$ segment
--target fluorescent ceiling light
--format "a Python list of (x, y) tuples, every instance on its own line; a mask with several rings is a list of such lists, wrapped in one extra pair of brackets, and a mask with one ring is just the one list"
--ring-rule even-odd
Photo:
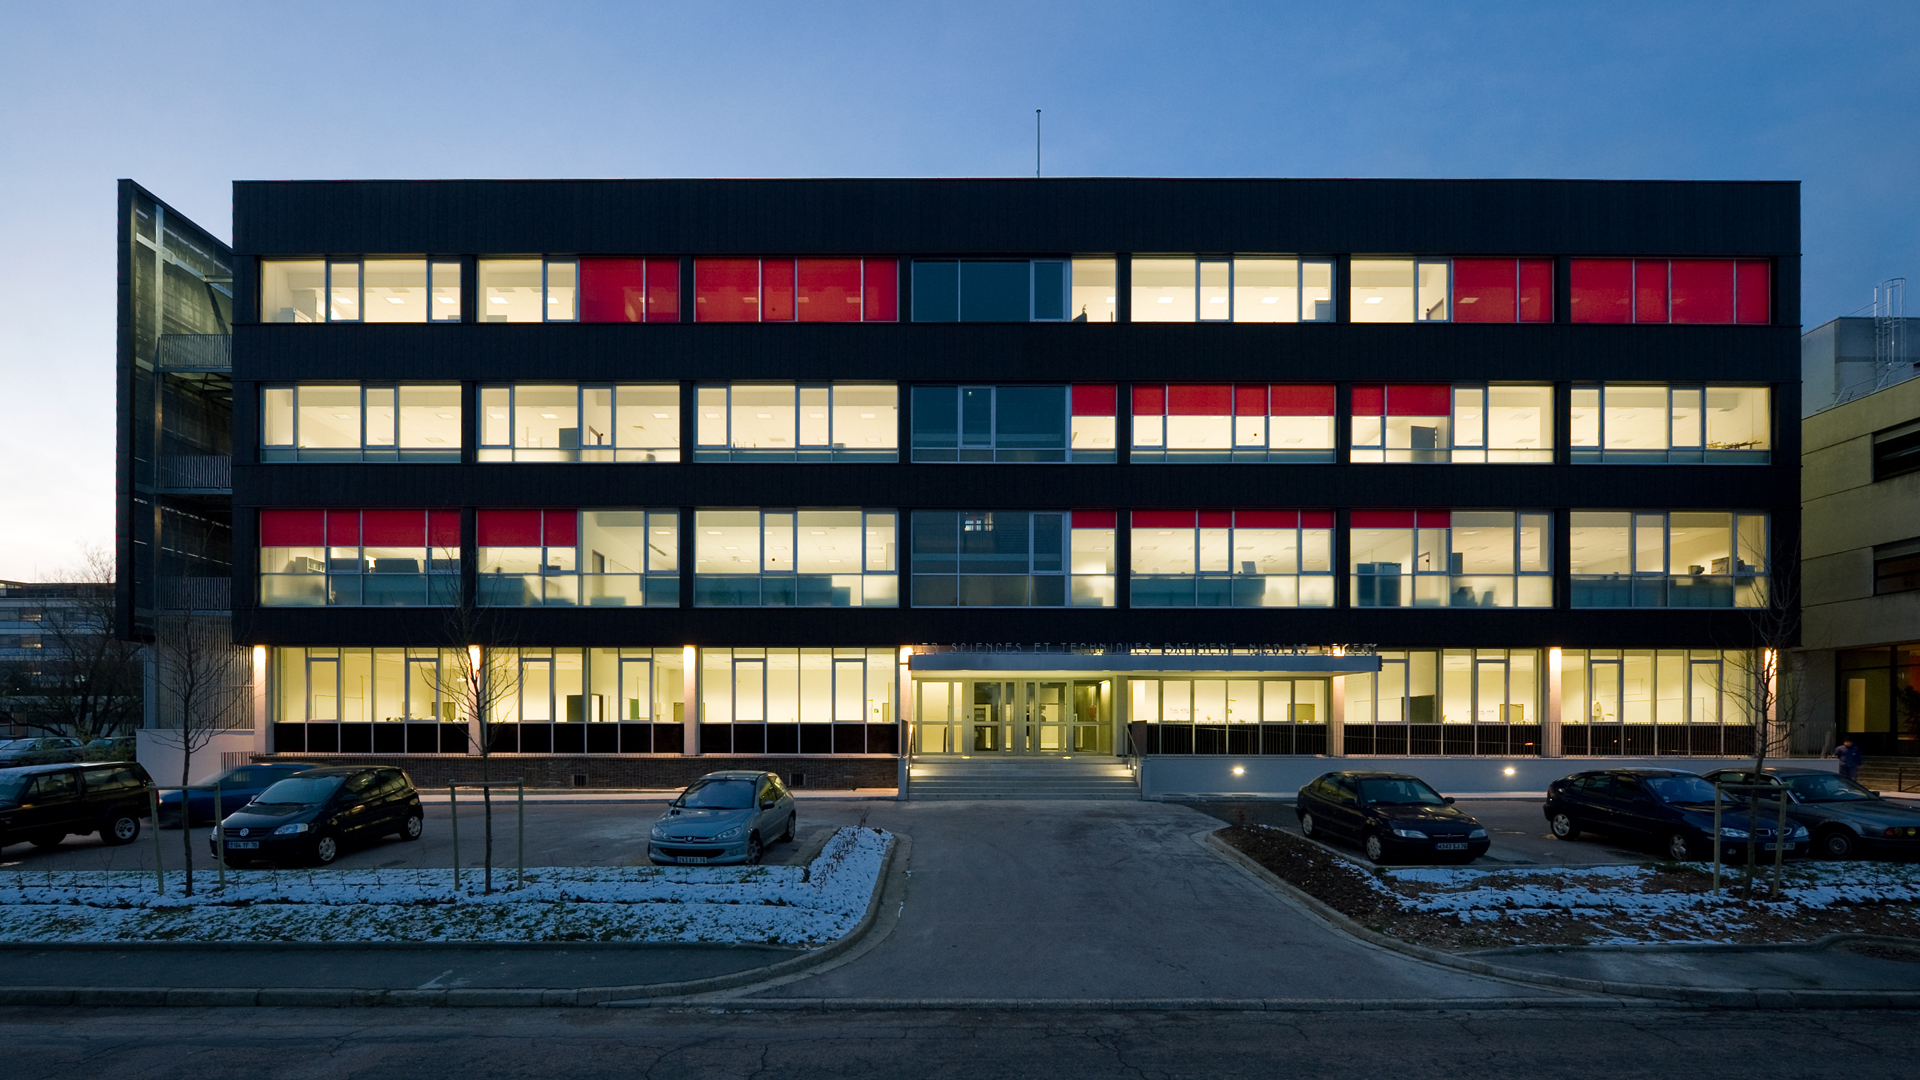
[(504, 297), (494, 296), (488, 298), (490, 303), (499, 304), (505, 304), (508, 302)]
[(662, 412), (656, 412), (652, 414), (655, 418), (669, 418), (671, 414)]
[(1157, 302), (1163, 304), (1170, 304), (1174, 303), (1174, 298), (1170, 297), (1160, 297)]
[(439, 303), (448, 304), (456, 303), (456, 299), (452, 297), (442, 296), (435, 298)]
[(407, 302), (404, 297), (390, 296), (385, 298), (390, 304), (404, 304)]
[(1269, 296), (1261, 299), (1261, 304), (1274, 304), (1278, 302), (1279, 298), (1276, 296)]
[(1364, 302), (1368, 304), (1377, 304), (1383, 302), (1383, 297), (1375, 296), (1366, 298)]
[(1467, 297), (1459, 298), (1456, 302), (1462, 305), (1476, 303), (1479, 297)]
[(719, 530), (707, 530), (707, 535), (722, 535), (722, 532)]
[(764, 413), (755, 413), (756, 418), (765, 419), (772, 418), (772, 414)]
[(541, 418), (550, 419), (557, 419), (557, 414), (542, 412), (544, 413), (539, 414)]

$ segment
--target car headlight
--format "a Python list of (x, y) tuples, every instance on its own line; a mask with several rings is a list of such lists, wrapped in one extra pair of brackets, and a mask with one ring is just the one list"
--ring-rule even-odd
[(1728, 826), (1723, 826), (1720, 830), (1720, 836), (1727, 839), (1733, 839), (1742, 840), (1747, 839), (1749, 834), (1746, 830), (1736, 828)]
[(1809, 836), (1808, 830), (1803, 826), (1796, 825), (1789, 834), (1792, 839), (1797, 840), (1804, 839)]
[(745, 831), (745, 826), (741, 825), (717, 833), (711, 838), (714, 840), (726, 840), (738, 837)]
[(1470, 831), (1468, 835), (1469, 839), (1480, 839), (1485, 838), (1489, 835), (1483, 827), (1476, 827)]
[(1428, 839), (1428, 834), (1419, 830), (1394, 826), (1390, 829), (1395, 836), (1406, 839)]
[(294, 835), (304, 833), (310, 830), (310, 825), (306, 823), (293, 823), (280, 826), (274, 830), (274, 835)]

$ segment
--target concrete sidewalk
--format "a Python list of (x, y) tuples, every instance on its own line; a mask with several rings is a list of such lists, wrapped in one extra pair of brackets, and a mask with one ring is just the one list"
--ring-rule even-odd
[(1920, 992), (1920, 948), (1909, 950), (1865, 943), (1840, 942), (1819, 947), (1699, 947), (1671, 946), (1611, 949), (1598, 948), (1516, 952), (1495, 951), (1473, 954), (1475, 958), (1526, 971), (1608, 982), (1747, 990)]

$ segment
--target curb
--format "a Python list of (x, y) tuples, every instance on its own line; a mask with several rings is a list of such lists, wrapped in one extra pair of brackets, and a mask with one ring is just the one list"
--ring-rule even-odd
[[(748, 985), (791, 974), (831, 960), (857, 945), (878, 921), (884, 887), (897, 857), (904, 860), (910, 852), (910, 838), (896, 831), (880, 867), (865, 916), (849, 933), (822, 947), (768, 966), (702, 979), (672, 983), (556, 989), (549, 988), (391, 989), (324, 988), (0, 987), (0, 1006), (237, 1007), (516, 1007), (595, 1006), (614, 1001), (644, 1003), (657, 998), (679, 998)], [(171, 943), (79, 943), (51, 948), (98, 947), (147, 949), (160, 944), (175, 949), (195, 946)], [(666, 943), (568, 943), (562, 946), (577, 949), (605, 948), (608, 944), (647, 948), (672, 947)], [(363, 943), (308, 943), (328, 948), (364, 949)], [(483, 947), (489, 943), (430, 943), (448, 949)], [(522, 948), (553, 948), (535, 943), (509, 943)], [(272, 943), (218, 943), (283, 948)]]
[(1334, 927), (1376, 946), (1438, 965), (1513, 981), (1598, 994), (1661, 1000), (1718, 1007), (1769, 1009), (1907, 1009), (1920, 1007), (1920, 991), (1889, 991), (1738, 989), (1628, 983), (1550, 974), (1499, 965), (1406, 942), (1369, 929), (1280, 878), (1250, 857), (1219, 839), (1216, 832), (1207, 832), (1201, 842), (1262, 879)]

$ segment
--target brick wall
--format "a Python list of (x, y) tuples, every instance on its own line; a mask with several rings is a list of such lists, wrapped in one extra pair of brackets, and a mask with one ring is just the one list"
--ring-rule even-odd
[[(635, 757), (603, 755), (539, 756), (497, 756), (491, 759), (491, 777), (497, 781), (524, 778), (529, 789), (585, 788), (681, 788), (705, 773), (727, 770), (756, 770), (773, 772), (798, 790), (851, 790), (857, 788), (896, 788), (898, 781), (898, 757), (888, 756), (806, 757), (743, 756), (685, 757), (681, 756)], [(254, 755), (254, 762), (295, 761), (324, 765), (386, 765), (404, 769), (419, 788), (444, 788), (450, 781), (466, 783), (481, 780), (483, 761), (477, 757), (430, 755)]]

